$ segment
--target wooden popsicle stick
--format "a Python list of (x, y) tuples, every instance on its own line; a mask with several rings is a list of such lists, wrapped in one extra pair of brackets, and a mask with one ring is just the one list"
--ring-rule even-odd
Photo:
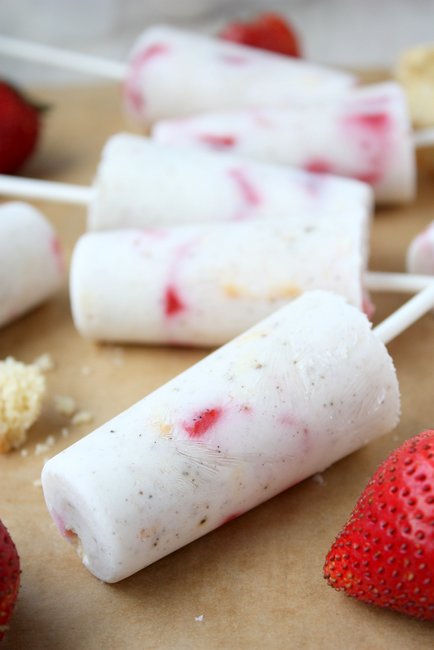
[(387, 344), (418, 320), (434, 307), (434, 278), (431, 283), (425, 289), (414, 296), (407, 302), (382, 322), (373, 330), (383, 343)]
[(127, 68), (126, 64), (120, 62), (112, 61), (90, 55), (73, 52), (64, 49), (26, 41), (0, 35), (0, 54), (31, 61), (33, 63), (41, 63), (74, 71), (98, 76), (117, 81), (122, 81), (125, 77)]

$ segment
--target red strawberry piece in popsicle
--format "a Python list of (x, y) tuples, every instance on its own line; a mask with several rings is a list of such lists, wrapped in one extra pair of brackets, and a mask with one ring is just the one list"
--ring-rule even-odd
[(249, 22), (237, 21), (228, 24), (219, 34), (220, 38), (242, 44), (267, 50), (284, 55), (295, 57), (301, 57), (301, 49), (298, 37), (292, 25), (283, 17), (275, 13), (265, 13), (258, 16)]

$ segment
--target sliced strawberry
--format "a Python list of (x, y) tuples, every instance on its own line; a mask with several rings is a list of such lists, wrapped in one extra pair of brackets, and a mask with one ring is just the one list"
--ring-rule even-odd
[(324, 569), (325, 578), (331, 586), (365, 602), (394, 610), (424, 620), (434, 621), (434, 430), (428, 430), (408, 440), (388, 457), (377, 470), (359, 499), (344, 529), (337, 538), (327, 556)]

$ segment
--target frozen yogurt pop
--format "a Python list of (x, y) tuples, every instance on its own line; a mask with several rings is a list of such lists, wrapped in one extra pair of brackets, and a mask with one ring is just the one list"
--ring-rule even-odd
[(73, 69), (123, 81), (125, 106), (129, 114), (147, 126), (155, 120), (192, 114), (200, 111), (251, 107), (269, 104), (293, 103), (302, 100), (313, 100), (344, 92), (356, 83), (355, 77), (349, 74), (296, 59), (167, 26), (154, 26), (145, 30), (133, 47), (127, 65), (72, 53), (46, 46), (28, 43), (2, 36), (0, 40), (0, 53)]
[(186, 150), (158, 143), (143, 137), (129, 134), (117, 134), (109, 139), (104, 148), (93, 186), (89, 188), (37, 180), (0, 176), (0, 192), (22, 196), (83, 204), (88, 205), (88, 228), (92, 230), (139, 227), (165, 227), (184, 223), (241, 221), (253, 218), (258, 219), (284, 217), (293, 214), (319, 215), (331, 212), (350, 214), (361, 205), (370, 209), (372, 204), (372, 190), (366, 183), (324, 175), (313, 174), (276, 165), (247, 160), (233, 155), (216, 156), (213, 152)]
[(0, 326), (7, 324), (46, 300), (58, 290), (64, 277), (64, 267), (62, 250), (54, 229), (38, 210), (24, 203), (11, 202), (0, 205)]
[(224, 224), (183, 225), (175, 228), (142, 230), (132, 229), (87, 233), (80, 238), (73, 253), (70, 277), (70, 290), (73, 319), (80, 333), (90, 339), (108, 341), (199, 346), (217, 346), (226, 342), (305, 291), (320, 288), (342, 294), (353, 304), (361, 309), (368, 304), (363, 287), (363, 274), (367, 266), (369, 231), (369, 216), (366, 209), (360, 207), (351, 214), (306, 217), (293, 215), (283, 219), (255, 220)]
[(414, 238), (409, 247), (407, 253), (407, 269), (410, 273), (421, 274), (434, 275), (434, 222), (432, 222), (425, 230)]
[(405, 202), (414, 199), (416, 174), (414, 144), (404, 93), (398, 84), (389, 82), (356, 89), (324, 102), (288, 107), (279, 106), (200, 114), (186, 119), (157, 122), (152, 133), (153, 138), (163, 143), (229, 152), (277, 163), (287, 164), (309, 171), (327, 173), (355, 178), (370, 184), (374, 188), (376, 200), (380, 202)]
[(391, 358), (381, 340), (373, 333), (365, 315), (334, 294), (318, 291), (306, 293), (209, 356), (47, 462), (41, 477), (48, 510), (63, 536), (74, 543), (85, 566), (102, 581), (113, 582), (121, 580), (308, 477), (392, 429), (398, 423), (400, 407), (398, 383)]

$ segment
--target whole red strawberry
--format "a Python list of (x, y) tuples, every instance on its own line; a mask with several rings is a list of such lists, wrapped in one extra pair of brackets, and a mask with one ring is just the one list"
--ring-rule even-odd
[(258, 16), (250, 22), (246, 22), (236, 21), (229, 24), (220, 32), (220, 37), (227, 40), (271, 51), (288, 56), (297, 57), (301, 57), (301, 49), (297, 35), (293, 27), (280, 15), (273, 13), (266, 13)]
[(428, 430), (407, 441), (390, 455), (379, 467), (359, 499), (344, 529), (337, 538), (327, 556), (324, 569), (324, 575), (330, 585), (360, 600), (394, 610), (424, 620), (434, 621), (434, 430)]
[(6, 528), (0, 520), (0, 640), (2, 639), (7, 629), (9, 620), (11, 617), (16, 599), (18, 594), (20, 578), (20, 568), (19, 557), (15, 546)]
[(40, 115), (41, 109), (31, 104), (14, 88), (4, 81), (0, 81), (0, 173), (6, 174), (15, 173), (31, 155), (35, 149), (40, 131)]

